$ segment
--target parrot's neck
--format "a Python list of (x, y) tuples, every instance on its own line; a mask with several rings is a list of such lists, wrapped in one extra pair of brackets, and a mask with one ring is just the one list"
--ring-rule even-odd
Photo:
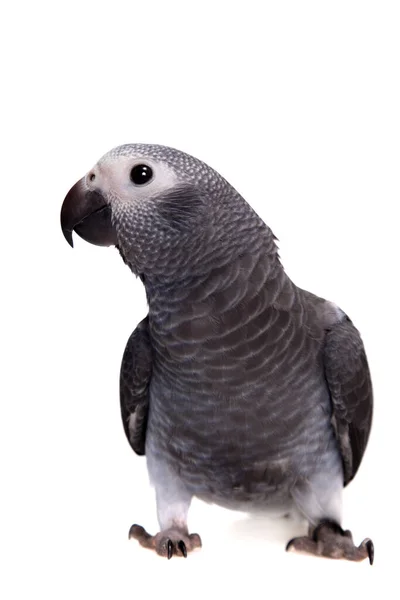
[(223, 246), (200, 260), (189, 263), (189, 268), (184, 267), (168, 277), (163, 274), (145, 274), (142, 278), (145, 285), (149, 308), (150, 319), (154, 322), (160, 320), (160, 327), (168, 323), (170, 315), (174, 314), (178, 320), (218, 318), (221, 314), (246, 304), (262, 294), (264, 306), (276, 303), (281, 294), (287, 292), (293, 285), (285, 273), (280, 261), (273, 233), (268, 229), (267, 235), (250, 237), (255, 243), (235, 246), (222, 250)]
[[(237, 375), (242, 373), (245, 365), (241, 357), (249, 355), (249, 339), (257, 338), (260, 330), (268, 337), (268, 329), (276, 326), (277, 308), (290, 309), (296, 303), (297, 289), (284, 272), (276, 252), (269, 255), (266, 248), (261, 248), (255, 253), (244, 253), (224, 265), (220, 264), (202, 275), (189, 275), (172, 283), (144, 279), (149, 305), (149, 325), (153, 351), (154, 373), (163, 374), (164, 380), (169, 382), (172, 388), (179, 383), (182, 389), (193, 389), (193, 385), (204, 385), (205, 373), (214, 373), (212, 390), (220, 389), (223, 394), (229, 389), (235, 390), (237, 385)], [(260, 350), (254, 350), (250, 358), (254, 368), (261, 369), (265, 358)], [(230, 364), (229, 370), (225, 370), (224, 364)]]
[[(230, 277), (236, 277), (234, 272), (237, 265), (241, 264), (243, 257), (247, 257), (242, 268), (246, 270), (248, 265), (259, 261), (263, 262), (264, 273), (266, 277), (272, 276), (278, 270), (283, 270), (279, 260), (278, 250), (275, 237), (270, 229), (244, 200), (240, 199), (242, 204), (235, 203), (215, 212), (207, 225), (185, 233), (181, 232), (175, 237), (168, 232), (161, 241), (152, 237), (143, 241), (140, 247), (131, 254), (136, 263), (131, 265), (132, 270), (141, 276), (145, 282), (146, 290), (150, 301), (152, 296), (168, 295), (179, 290), (203, 286), (206, 280), (211, 278), (223, 287), (231, 284)], [(224, 275), (218, 283), (215, 273), (224, 271)], [(145, 260), (139, 260), (142, 254)], [(158, 245), (153, 249), (154, 242)]]
[[(229, 195), (228, 199), (222, 198), (216, 199), (204, 224), (174, 237), (168, 230), (160, 241), (160, 235), (151, 236), (146, 229), (146, 239), (141, 239), (131, 267), (144, 281), (149, 307), (149, 325), (154, 361), (154, 374), (161, 374), (174, 387), (179, 380), (181, 386), (189, 389), (206, 379), (208, 373), (217, 369), (222, 391), (229, 385), (235, 386), (235, 373), (239, 373), (246, 367), (240, 356), (248, 356), (249, 340), (257, 338), (261, 329), (268, 340), (268, 329), (276, 326), (277, 309), (290, 309), (297, 302), (298, 290), (287, 276), (280, 262), (274, 235), (261, 219), (241, 197)], [(264, 359), (262, 351), (251, 350), (252, 367), (263, 369)], [(229, 373), (224, 367), (226, 359), (229, 364)]]

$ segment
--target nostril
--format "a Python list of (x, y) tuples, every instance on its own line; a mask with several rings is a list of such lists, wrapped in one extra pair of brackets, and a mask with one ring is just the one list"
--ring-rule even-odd
[(89, 175), (89, 179), (92, 183), (94, 181), (96, 176), (95, 175), (94, 173), (90, 173)]

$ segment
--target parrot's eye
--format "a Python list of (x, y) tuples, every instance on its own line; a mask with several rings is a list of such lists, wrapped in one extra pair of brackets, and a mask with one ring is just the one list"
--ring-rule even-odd
[(147, 165), (143, 164), (140, 164), (133, 167), (130, 173), (130, 177), (132, 182), (136, 185), (142, 185), (149, 182), (153, 176), (153, 172), (151, 168)]

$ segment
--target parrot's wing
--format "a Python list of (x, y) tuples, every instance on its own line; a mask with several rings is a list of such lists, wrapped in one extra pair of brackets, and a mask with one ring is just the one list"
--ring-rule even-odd
[(121, 413), (125, 432), (129, 442), (135, 452), (140, 455), (145, 455), (145, 443), (149, 398), (149, 385), (152, 369), (152, 359), (151, 346), (148, 327), (148, 317), (146, 317), (137, 327), (131, 335), (127, 343), (123, 356), (120, 375), (120, 393)]
[(327, 333), (324, 349), (324, 362), (325, 374), (331, 396), (332, 406), (332, 422), (339, 445), (342, 456), (344, 468), (344, 485), (348, 484), (354, 477), (360, 465), (368, 440), (371, 427), (373, 407), (373, 394), (370, 373), (363, 343), (359, 333), (347, 316), (343, 321), (333, 326)]

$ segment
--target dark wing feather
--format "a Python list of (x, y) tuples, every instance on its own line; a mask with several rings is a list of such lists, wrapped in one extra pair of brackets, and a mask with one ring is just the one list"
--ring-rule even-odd
[(354, 477), (360, 465), (368, 440), (371, 427), (373, 407), (373, 394), (370, 373), (364, 346), (359, 333), (348, 317), (328, 330), (324, 350), (324, 361), (325, 373), (331, 396), (333, 412), (332, 417), (332, 422), (339, 444), (342, 456), (344, 468), (344, 485), (348, 484)]
[(145, 443), (149, 398), (148, 391), (152, 368), (151, 346), (148, 328), (148, 318), (146, 317), (137, 327), (128, 340), (122, 360), (120, 376), (120, 396), (121, 412), (124, 429), (129, 442), (134, 451), (140, 455), (145, 455)]

